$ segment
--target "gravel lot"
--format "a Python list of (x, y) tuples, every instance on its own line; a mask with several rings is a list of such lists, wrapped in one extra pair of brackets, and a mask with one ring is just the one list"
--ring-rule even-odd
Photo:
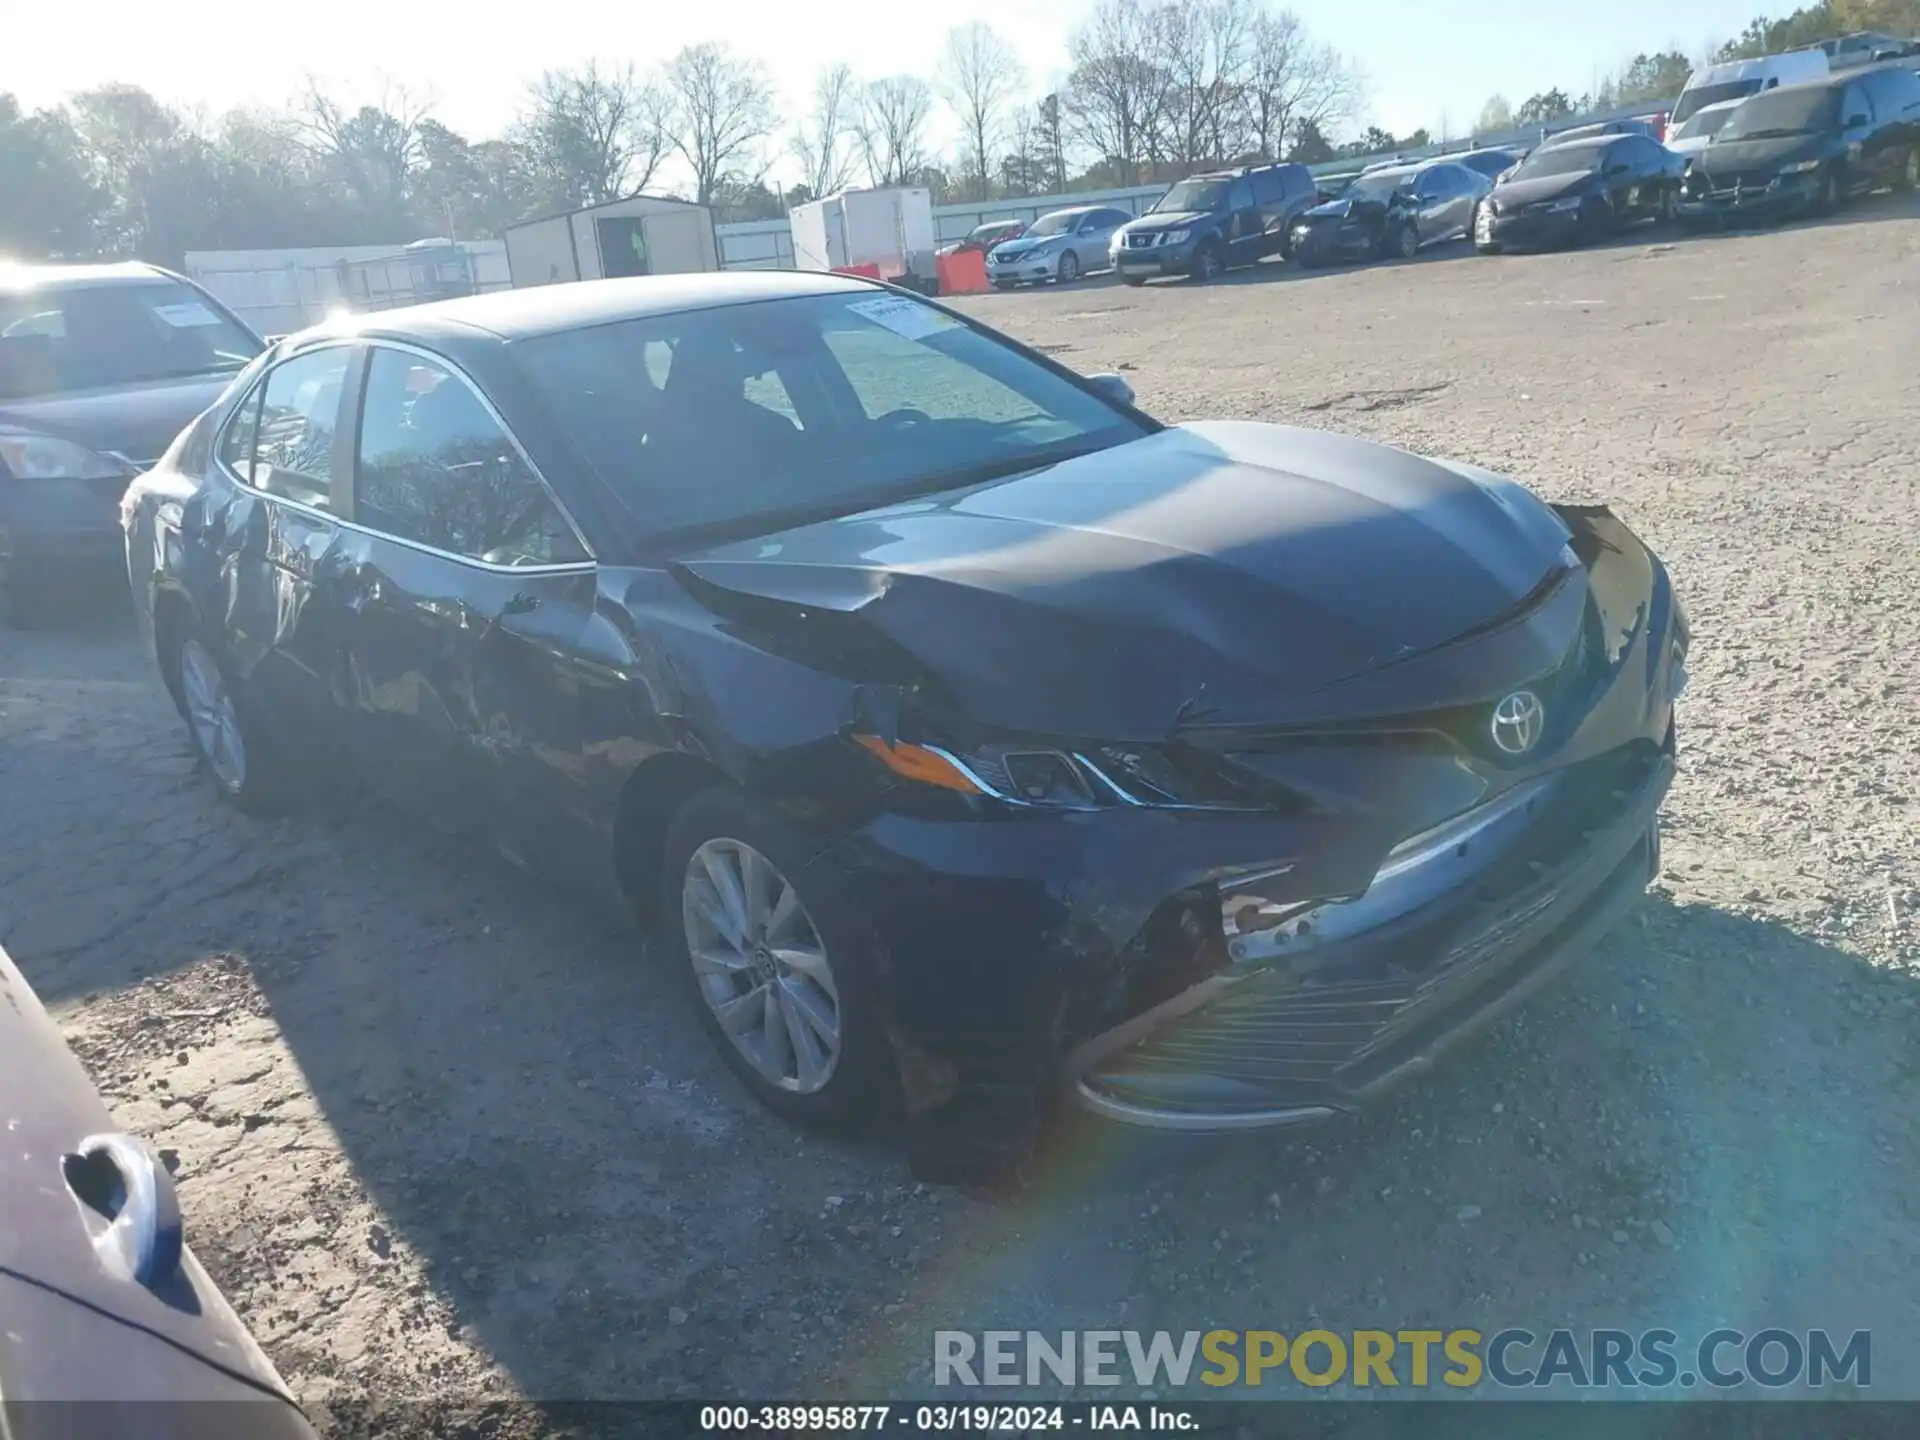
[(1365, 1124), (1300, 1139), (1147, 1148), (1077, 1125), (1054, 1137), (1026, 1187), (994, 1197), (916, 1187), (896, 1149), (804, 1139), (752, 1106), (632, 936), (485, 857), (366, 808), (259, 823), (220, 809), (192, 774), (181, 729), (123, 619), (0, 639), (0, 937), (57, 1015), (126, 1127), (175, 1152), (191, 1241), (300, 1396), (334, 1427), (457, 1434), (488, 1400), (530, 1397), (879, 1395), (924, 1387), (935, 1326), (1207, 1328), (1399, 1325), (1872, 1328), (1876, 1395), (1920, 1394), (1920, 562), (1920, 281), (1920, 209), (1882, 198), (1823, 226), (1693, 240), (1645, 236), (1584, 253), (1480, 259), (1458, 253), (1373, 270), (1297, 275), (1275, 264), (1207, 288), (1110, 284), (975, 300), (976, 312), (1085, 371), (1121, 368), (1162, 418), (1247, 417), (1341, 428), (1510, 471), (1557, 499), (1607, 500), (1670, 561), (1696, 634), (1663, 877), (1641, 912), (1521, 1017)]

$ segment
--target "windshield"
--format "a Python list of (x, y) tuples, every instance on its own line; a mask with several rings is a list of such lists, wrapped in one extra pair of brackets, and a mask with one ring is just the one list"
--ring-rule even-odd
[(1727, 122), (1736, 107), (1730, 107), (1725, 109), (1709, 109), (1697, 113), (1689, 120), (1675, 129), (1671, 138), (1680, 139), (1710, 137), (1716, 134)]
[(976, 242), (1010, 238), (1020, 230), (1018, 224), (1013, 222), (995, 222), (976, 227), (970, 234), (968, 238)]
[(1681, 96), (1670, 118), (1670, 123), (1677, 124), (1687, 119), (1704, 106), (1753, 95), (1761, 89), (1762, 80), (1758, 77), (1687, 88)]
[(1504, 177), (1505, 183), (1517, 183), (1536, 178), (1584, 173), (1595, 170), (1604, 151), (1601, 147), (1580, 146), (1550, 147), (1534, 152)]
[(1809, 89), (1781, 89), (1757, 96), (1736, 109), (1715, 138), (1720, 141), (1800, 134), (1831, 127), (1837, 113), (1838, 90), (1820, 87)]
[(513, 346), (535, 389), (595, 471), (653, 536), (692, 531), (756, 533), (817, 516), (849, 513), (1125, 443), (1147, 433), (1142, 423), (1018, 351), (915, 299), (890, 295), (830, 295), (681, 312), (535, 338)]
[(1057, 212), (1040, 218), (1025, 232), (1027, 236), (1042, 237), (1070, 232), (1083, 212)]
[(1214, 180), (1186, 180), (1176, 184), (1154, 205), (1151, 213), (1201, 213), (1213, 211), (1223, 204), (1227, 189), (1226, 182)]
[(1383, 171), (1359, 176), (1345, 192), (1344, 198), (1387, 201), (1397, 189), (1411, 191), (1418, 176), (1411, 172)]
[(159, 279), (151, 283), (48, 286), (0, 294), (0, 399), (12, 399), (136, 384), (157, 379), (238, 371), (263, 348), (260, 342), (209, 304), (199, 292), (178, 282)]

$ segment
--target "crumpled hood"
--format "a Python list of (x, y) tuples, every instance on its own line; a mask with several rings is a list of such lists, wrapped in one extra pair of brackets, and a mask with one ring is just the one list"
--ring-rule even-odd
[(1494, 187), (1490, 194), (1498, 209), (1503, 211), (1537, 203), (1549, 202), (1585, 189), (1593, 178), (1591, 172), (1581, 171), (1567, 174), (1544, 175), (1516, 181), (1509, 180)]
[(0, 402), (0, 427), (18, 428), (71, 441), (96, 451), (115, 451), (143, 464), (157, 459), (185, 427), (220, 397), (235, 376), (231, 373), (149, 382), (141, 385)]
[(1170, 429), (1130, 444), (956, 493), (814, 524), (685, 556), (675, 565), (694, 591), (724, 613), (728, 595), (751, 597), (803, 626), (810, 611), (855, 616), (934, 675), (978, 723), (1007, 730), (1139, 740), (1163, 735), (1197, 707), (1214, 723), (1270, 723), (1311, 708), (1313, 692), (1434, 648), (1512, 614), (1561, 565), (1569, 530), (1549, 508), (1521, 487), (1478, 472), (1334, 433), (1248, 423), (1208, 423)]
[(1315, 221), (1340, 220), (1354, 215), (1379, 213), (1386, 208), (1380, 201), (1367, 198), (1341, 197), (1312, 207), (1303, 213), (1303, 218)]

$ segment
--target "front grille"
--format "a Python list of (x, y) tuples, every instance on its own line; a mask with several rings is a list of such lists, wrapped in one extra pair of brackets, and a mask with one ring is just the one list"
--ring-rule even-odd
[(1128, 247), (1136, 249), (1149, 248), (1153, 243), (1155, 237), (1149, 234), (1134, 234), (1127, 237)]

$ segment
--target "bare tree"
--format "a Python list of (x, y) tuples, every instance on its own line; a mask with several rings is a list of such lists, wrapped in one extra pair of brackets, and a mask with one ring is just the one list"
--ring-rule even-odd
[(900, 185), (915, 180), (930, 163), (924, 132), (932, 109), (932, 91), (926, 83), (912, 76), (896, 76), (873, 81), (863, 88), (855, 129), (871, 183), (878, 185)]
[(1206, 0), (1198, 5), (1162, 4), (1149, 13), (1154, 58), (1165, 85), (1164, 103), (1167, 157), (1184, 167), (1232, 158), (1241, 148), (1238, 135), (1239, 101), (1247, 79), (1258, 0)]
[(1477, 128), (1480, 132), (1497, 133), (1512, 129), (1514, 121), (1512, 107), (1503, 94), (1495, 93), (1485, 103), (1479, 113)]
[(939, 67), (939, 82), (944, 98), (960, 123), (963, 145), (963, 181), (982, 200), (989, 197), (992, 181), (992, 155), (1002, 137), (1016, 96), (1024, 82), (1024, 69), (1014, 49), (986, 23), (975, 19), (949, 30)]
[(1069, 42), (1070, 75), (1064, 99), (1066, 122), (1078, 142), (1094, 152), (1119, 184), (1138, 183), (1143, 162), (1158, 151), (1165, 93), (1164, 78), (1153, 60), (1152, 22), (1141, 0), (1102, 0), (1088, 20), (1072, 33)]
[(852, 177), (853, 156), (849, 138), (855, 127), (861, 96), (850, 66), (840, 62), (823, 70), (816, 79), (811, 112), (795, 132), (790, 148), (803, 169), (802, 183), (815, 199), (845, 190)]
[(647, 189), (669, 150), (666, 95), (658, 84), (641, 79), (630, 62), (602, 69), (596, 60), (575, 69), (547, 71), (532, 85), (515, 133), (554, 199), (577, 205), (602, 203)]
[(671, 108), (668, 132), (672, 145), (694, 172), (696, 199), (703, 204), (711, 203), (723, 179), (743, 164), (754, 170), (760, 144), (774, 129), (774, 96), (762, 66), (715, 42), (705, 42), (682, 49), (666, 67), (663, 80)]
[(1250, 68), (1244, 98), (1251, 144), (1264, 159), (1281, 156), (1289, 140), (1308, 128), (1317, 136), (1354, 113), (1362, 92), (1361, 76), (1330, 48), (1312, 43), (1296, 15), (1283, 11), (1259, 14), (1253, 25)]
[(1057, 91), (1042, 98), (1036, 109), (1036, 117), (1048, 167), (1047, 188), (1055, 192), (1064, 191), (1066, 187), (1065, 142), (1061, 98)]
[(355, 107), (326, 92), (317, 81), (310, 78), (301, 118), (303, 134), (310, 149), (333, 167), (369, 217), (386, 224), (404, 224), (409, 183), (421, 156), (421, 125), (431, 114), (433, 102), (391, 82), (382, 81), (372, 101)]

